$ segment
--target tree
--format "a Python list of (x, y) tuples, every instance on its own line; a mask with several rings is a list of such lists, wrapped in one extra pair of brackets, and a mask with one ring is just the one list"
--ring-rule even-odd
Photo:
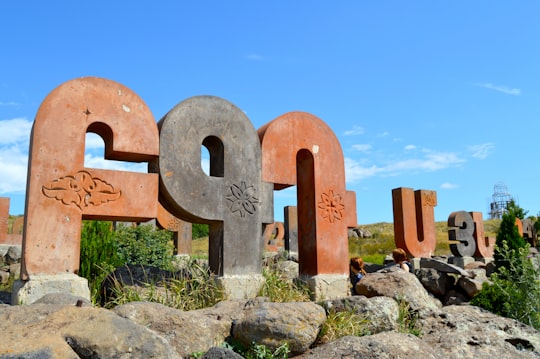
[[(497, 272), (501, 273), (501, 268), (506, 267), (510, 275), (518, 275), (521, 273), (511, 273), (512, 271), (509, 267), (510, 262), (508, 257), (517, 256), (520, 249), (526, 247), (526, 242), (519, 232), (518, 228), (516, 225), (516, 217), (513, 211), (508, 212), (503, 214), (501, 223), (498, 231), (496, 237), (495, 251), (494, 256)], [(503, 255), (503, 248), (507, 247), (508, 253), (507, 255)]]
[(507, 213), (510, 213), (521, 220), (525, 219), (528, 212), (522, 208), (516, 203), (514, 199), (512, 199), (507, 203), (506, 207)]

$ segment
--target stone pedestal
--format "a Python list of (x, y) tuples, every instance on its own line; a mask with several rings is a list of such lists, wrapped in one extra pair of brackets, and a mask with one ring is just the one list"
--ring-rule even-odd
[(28, 305), (33, 303), (45, 295), (51, 293), (66, 293), (86, 299), (90, 301), (90, 292), (87, 279), (83, 278), (71, 273), (64, 274), (48, 275), (32, 275), (30, 279), (26, 281), (18, 280), (13, 284), (11, 301), (12, 305)]
[(472, 257), (451, 257), (448, 259), (448, 263), (455, 265), (459, 267), (464, 268), (465, 266), (466, 265), (474, 262), (476, 260)]
[(216, 282), (224, 291), (225, 297), (228, 299), (246, 299), (255, 298), (257, 295), (264, 282), (264, 277), (260, 274), (249, 274), (247, 275), (227, 275), (216, 278)]
[(321, 274), (313, 276), (302, 276), (300, 279), (306, 283), (312, 292), (312, 300), (316, 301), (323, 300), (341, 298), (348, 296), (350, 292), (349, 287), (349, 276), (345, 274)]
[(413, 257), (415, 258), (412, 258), (408, 261), (410, 262), (412, 266), (412, 270), (416, 270), (421, 268), (421, 266), (420, 261), (421, 263), (421, 258), (417, 257)]

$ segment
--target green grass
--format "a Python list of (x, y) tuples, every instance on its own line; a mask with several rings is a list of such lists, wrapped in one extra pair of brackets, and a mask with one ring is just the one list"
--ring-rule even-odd
[(331, 342), (345, 336), (360, 336), (369, 335), (369, 321), (364, 317), (356, 313), (354, 309), (349, 309), (345, 311), (339, 311), (331, 310), (328, 314), (317, 339), (317, 344), (319, 345)]

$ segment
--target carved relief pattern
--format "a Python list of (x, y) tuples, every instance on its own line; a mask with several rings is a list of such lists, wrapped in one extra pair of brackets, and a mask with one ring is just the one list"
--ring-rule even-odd
[(180, 221), (174, 217), (167, 222), (167, 230), (173, 232), (178, 232), (180, 227)]
[(104, 203), (117, 200), (121, 195), (121, 191), (115, 191), (112, 185), (99, 178), (94, 177), (87, 171), (82, 170), (73, 175), (69, 175), (52, 181), (48, 184), (42, 187), (42, 191), (45, 196), (60, 201), (65, 205), (69, 205), (73, 204), (82, 209), (91, 205), (98, 206)]
[(424, 192), (422, 193), (423, 199), (423, 205), (431, 207), (435, 207), (437, 203), (436, 198), (436, 193), (432, 191), (428, 191), (430, 192)]
[(329, 190), (328, 193), (321, 193), (321, 200), (318, 204), (318, 208), (322, 210), (322, 217), (332, 223), (343, 219), (345, 207), (343, 203), (343, 197), (339, 194), (334, 194), (333, 190)]
[(240, 184), (234, 184), (229, 187), (229, 193), (226, 198), (230, 203), (229, 207), (232, 212), (237, 215), (243, 218), (246, 214), (253, 215), (256, 211), (256, 207), (255, 205), (259, 203), (259, 199), (255, 197), (256, 191), (255, 186), (247, 186), (245, 182), (241, 180)]

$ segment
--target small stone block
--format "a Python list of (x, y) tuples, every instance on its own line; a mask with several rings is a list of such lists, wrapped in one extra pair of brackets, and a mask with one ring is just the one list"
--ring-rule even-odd
[(449, 261), (449, 263), (459, 267), (462, 268), (464, 268), (466, 264), (472, 263), (476, 260), (472, 257), (450, 257), (448, 261)]
[(11, 303), (14, 304), (28, 305), (33, 303), (45, 295), (52, 293), (65, 293), (84, 298), (90, 301), (90, 292), (87, 279), (83, 278), (71, 273), (64, 274), (48, 275), (34, 275), (27, 281), (18, 280), (14, 284), (12, 290), (12, 296)]

